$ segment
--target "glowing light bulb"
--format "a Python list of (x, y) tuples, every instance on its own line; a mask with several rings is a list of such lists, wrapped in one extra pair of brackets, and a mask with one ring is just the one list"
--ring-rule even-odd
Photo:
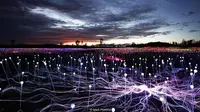
[(194, 89), (194, 85), (190, 85), (190, 88), (193, 89)]
[(22, 85), (25, 83), (22, 81), (19, 83)]
[(149, 73), (149, 76), (151, 76), (151, 73)]
[(159, 99), (162, 103), (164, 101), (164, 97), (160, 97)]
[(89, 85), (90, 90), (92, 87), (92, 85)]
[(75, 108), (75, 104), (71, 104), (71, 108), (74, 109)]
[(112, 112), (115, 112), (115, 108), (112, 108)]
[(127, 73), (125, 73), (124, 76), (127, 77)]

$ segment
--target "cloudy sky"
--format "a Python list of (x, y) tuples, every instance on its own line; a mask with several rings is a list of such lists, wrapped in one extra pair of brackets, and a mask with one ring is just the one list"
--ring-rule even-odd
[(105, 43), (143, 43), (159, 41), (168, 42), (176, 41), (179, 42), (183, 39), (191, 39), (200, 40), (200, 0), (1, 0), (0, 7), (0, 33), (1, 39), (0, 44), (9, 44), (10, 40), (16, 40), (16, 43), (20, 44), (24, 43), (33, 44), (48, 44), (67, 43), (72, 44), (76, 40), (80, 40), (92, 44), (99, 43), (99, 39), (101, 38), (105, 39)]

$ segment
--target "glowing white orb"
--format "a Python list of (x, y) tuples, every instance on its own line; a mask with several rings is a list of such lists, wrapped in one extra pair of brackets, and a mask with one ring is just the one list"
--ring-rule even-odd
[(74, 109), (75, 108), (75, 104), (71, 104), (71, 108)]
[(115, 108), (112, 108), (112, 112), (115, 112)]
[(194, 89), (194, 85), (190, 85), (190, 88), (193, 89)]
[(160, 97), (159, 99), (162, 103), (164, 101), (164, 97)]
[(89, 85), (89, 88), (92, 88), (92, 85)]
[(25, 83), (22, 81), (19, 83), (22, 85)]
[(124, 75), (126, 78), (128, 74), (126, 73)]
[(151, 76), (151, 73), (149, 73), (149, 76)]

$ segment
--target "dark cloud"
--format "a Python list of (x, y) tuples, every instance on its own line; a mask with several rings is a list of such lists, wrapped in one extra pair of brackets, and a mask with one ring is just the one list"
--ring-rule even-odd
[(198, 32), (200, 31), (200, 30), (190, 30), (189, 32), (191, 33)]
[(192, 11), (189, 11), (188, 14), (188, 16), (190, 16), (196, 13)]

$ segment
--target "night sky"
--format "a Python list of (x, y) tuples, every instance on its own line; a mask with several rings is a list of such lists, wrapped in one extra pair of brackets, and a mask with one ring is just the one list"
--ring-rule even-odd
[(1, 0), (0, 7), (0, 33), (1, 39), (0, 44), (9, 44), (11, 40), (16, 40), (16, 44), (52, 44), (65, 43), (72, 44), (74, 41), (79, 40), (92, 44), (99, 43), (99, 39), (101, 38), (105, 39), (105, 43), (114, 43), (118, 44), (135, 42), (136, 43), (143, 43), (159, 41), (166, 42), (170, 42), (175, 41), (180, 42), (184, 39), (187, 40), (191, 39), (200, 40), (200, 0)]

